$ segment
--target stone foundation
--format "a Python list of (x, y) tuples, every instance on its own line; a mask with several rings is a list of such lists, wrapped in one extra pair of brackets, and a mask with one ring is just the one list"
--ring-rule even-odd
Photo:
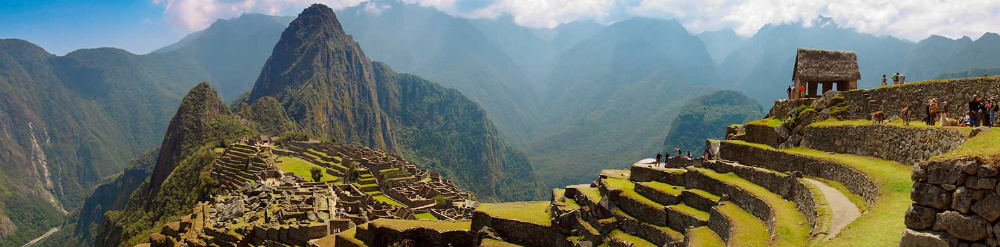
[(912, 177), (915, 183), (911, 191), (911, 197), (914, 202), (906, 212), (905, 223), (908, 228), (902, 237), (901, 246), (1000, 246), (1000, 210), (1000, 195), (997, 190), (997, 184), (1000, 179), (1000, 166), (994, 161), (986, 161), (974, 158), (958, 158), (946, 160), (925, 162), (915, 166)]

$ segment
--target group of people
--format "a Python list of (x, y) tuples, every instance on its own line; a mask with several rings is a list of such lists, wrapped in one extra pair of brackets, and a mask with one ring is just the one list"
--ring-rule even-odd
[(985, 100), (981, 97), (973, 96), (973, 99), (968, 104), (968, 111), (964, 117), (959, 122), (959, 126), (968, 126), (972, 127), (985, 126), (992, 126), (996, 124), (996, 112), (1000, 109), (1000, 105), (993, 101), (995, 98)]
[(806, 86), (802, 85), (796, 87), (795, 85), (790, 85), (787, 90), (788, 98), (791, 99), (797, 99), (804, 98), (805, 96), (805, 87)]
[[(903, 75), (898, 72), (896, 72), (892, 77), (893, 86), (894, 85), (902, 84), (906, 82), (905, 75)], [(886, 87), (887, 83), (887, 75), (883, 74), (882, 79), (881, 85)]]

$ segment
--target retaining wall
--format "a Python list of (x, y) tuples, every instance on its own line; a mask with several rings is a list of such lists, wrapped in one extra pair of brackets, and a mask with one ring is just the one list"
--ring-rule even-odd
[(862, 125), (858, 126), (808, 126), (802, 131), (803, 137), (800, 146), (812, 149), (838, 153), (844, 153), (875, 157), (882, 159), (896, 161), (903, 164), (912, 165), (931, 157), (953, 151), (966, 140), (966, 135), (962, 130), (949, 128), (935, 128), (909, 127), (886, 125)]
[(996, 234), (1000, 229), (1000, 196), (997, 191), (1000, 169), (994, 161), (986, 161), (974, 158), (959, 158), (950, 160), (925, 162), (915, 166), (912, 177), (915, 183), (911, 191), (911, 197), (914, 202), (906, 212), (905, 221), (907, 228), (901, 240), (901, 246), (958, 246), (1000, 246), (1000, 238)]
[[(879, 110), (879, 106), (887, 113), (886, 117), (898, 115), (904, 104), (909, 104), (914, 111), (915, 119), (919, 121), (926, 116), (925, 111), (928, 100), (938, 97), (939, 103), (945, 101), (949, 102), (947, 109), (952, 115), (963, 114), (968, 108), (968, 103), (975, 94), (986, 98), (1000, 95), (1000, 77), (976, 77), (937, 81), (920, 82), (898, 86), (886, 87), (869, 90), (854, 90), (841, 93), (847, 100), (849, 119), (869, 119), (871, 113)], [(869, 99), (874, 100), (874, 105), (869, 104)], [(866, 92), (869, 97), (865, 97)]]

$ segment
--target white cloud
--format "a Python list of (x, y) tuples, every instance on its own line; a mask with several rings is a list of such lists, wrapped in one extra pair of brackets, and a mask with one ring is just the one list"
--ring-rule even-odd
[(273, 15), (294, 15), (313, 3), (322, 3), (334, 9), (340, 9), (355, 6), (368, 0), (152, 0), (152, 4), (164, 7), (165, 20), (176, 27), (185, 30), (191, 31), (203, 29), (216, 20), (222, 18), (232, 18), (248, 12), (261, 13)]
[[(378, 0), (383, 1), (397, 1), (435, 8), (455, 16), (471, 18), (494, 18), (501, 15), (511, 15), (517, 23), (525, 26), (550, 28), (566, 23), (581, 20), (590, 20), (606, 24), (636, 16), (677, 19), (694, 33), (732, 27), (738, 34), (749, 36), (768, 23), (782, 24), (800, 22), (808, 26), (820, 16), (830, 17), (841, 26), (855, 29), (861, 32), (879, 35), (888, 35), (916, 41), (935, 34), (953, 38), (964, 36), (977, 37), (984, 32), (1000, 32), (1000, 1), (995, 0), (633, 0)], [(166, 21), (186, 30), (197, 30), (207, 26), (216, 19), (233, 17), (245, 12), (257, 12), (271, 14), (293, 15), (313, 2), (323, 3), (335, 9), (354, 6), (371, 0), (153, 0), (154, 4), (165, 6)], [(370, 3), (365, 5), (365, 10), (374, 13), (381, 13), (387, 5)]]

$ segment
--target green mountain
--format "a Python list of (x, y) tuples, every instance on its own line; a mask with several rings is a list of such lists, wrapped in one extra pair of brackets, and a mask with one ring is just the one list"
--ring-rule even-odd
[(195, 72), (183, 73), (159, 66), (166, 62), (151, 56), (137, 56), (118, 49), (104, 48), (73, 51), (65, 56), (54, 56), (38, 46), (22, 40), (0, 40), (0, 147), (0, 191), (0, 223), (7, 229), (17, 228), (0, 235), (0, 246), (11, 246), (23, 244), (61, 222), (64, 214), (79, 206), (97, 185), (105, 178), (121, 171), (132, 157), (155, 144), (155, 135), (165, 128), (166, 116), (173, 112), (180, 96), (173, 88), (191, 84), (183, 82), (203, 75)]
[(176, 113), (170, 121), (150, 176), (132, 192), (127, 202), (121, 210), (111, 210), (106, 212), (95, 237), (95, 246), (131, 246), (147, 240), (147, 234), (169, 220), (174, 220), (181, 215), (190, 213), (192, 205), (199, 201), (208, 200), (218, 187), (218, 182), (209, 176), (208, 171), (217, 156), (212, 150), (220, 142), (230, 143), (243, 136), (257, 134), (241, 122), (219, 97), (217, 92), (206, 83), (202, 82), (192, 89), (183, 99)]
[(985, 75), (990, 76), (995, 76), (1000, 75), (1000, 66), (995, 68), (977, 68), (959, 72), (947, 73), (943, 73), (936, 76), (932, 79), (938, 80), (959, 78), (978, 77)]
[(700, 156), (705, 145), (704, 140), (709, 139), (724, 139), (726, 127), (733, 124), (741, 124), (751, 120), (759, 119), (765, 115), (762, 108), (756, 101), (737, 91), (731, 90), (723, 90), (700, 96), (690, 100), (682, 106), (676, 119), (671, 123), (669, 132), (664, 140), (664, 150), (672, 155), (675, 147), (685, 151), (691, 150), (693, 156)]
[[(525, 68), (514, 62), (500, 43), (490, 38), (467, 19), (454, 17), (432, 8), (395, 1), (380, 1), (338, 11), (344, 29), (361, 45), (366, 48), (366, 55), (375, 60), (385, 62), (397, 71), (416, 74), (450, 88), (455, 88), (484, 108), (492, 121), (505, 137), (515, 143), (524, 144), (531, 135), (537, 113), (537, 102), (532, 85), (524, 72)], [(382, 6), (379, 12), (370, 11), (371, 6)]]
[(720, 64), (725, 60), (728, 55), (740, 47), (746, 39), (739, 36), (731, 29), (722, 29), (722, 30), (702, 32), (696, 36), (703, 41), (715, 64)]
[(949, 67), (948, 61), (959, 51), (973, 42), (970, 38), (966, 37), (956, 40), (934, 35), (917, 43), (915, 47), (907, 55), (904, 66), (904, 71), (898, 71), (904, 73), (909, 81), (915, 81), (929, 79), (943, 72), (944, 68)]
[(370, 61), (357, 43), (342, 28), (334, 12), (324, 5), (313, 5), (301, 13), (284, 32), (245, 103), (251, 105), (270, 96), (276, 99), (302, 131), (316, 138), (332, 138), (338, 141), (362, 144), (369, 147), (395, 151), (429, 169), (438, 171), (484, 200), (523, 200), (539, 198), (541, 186), (525, 156), (505, 143), (483, 110), (456, 90), (448, 89), (413, 75), (395, 73), (385, 64)]

